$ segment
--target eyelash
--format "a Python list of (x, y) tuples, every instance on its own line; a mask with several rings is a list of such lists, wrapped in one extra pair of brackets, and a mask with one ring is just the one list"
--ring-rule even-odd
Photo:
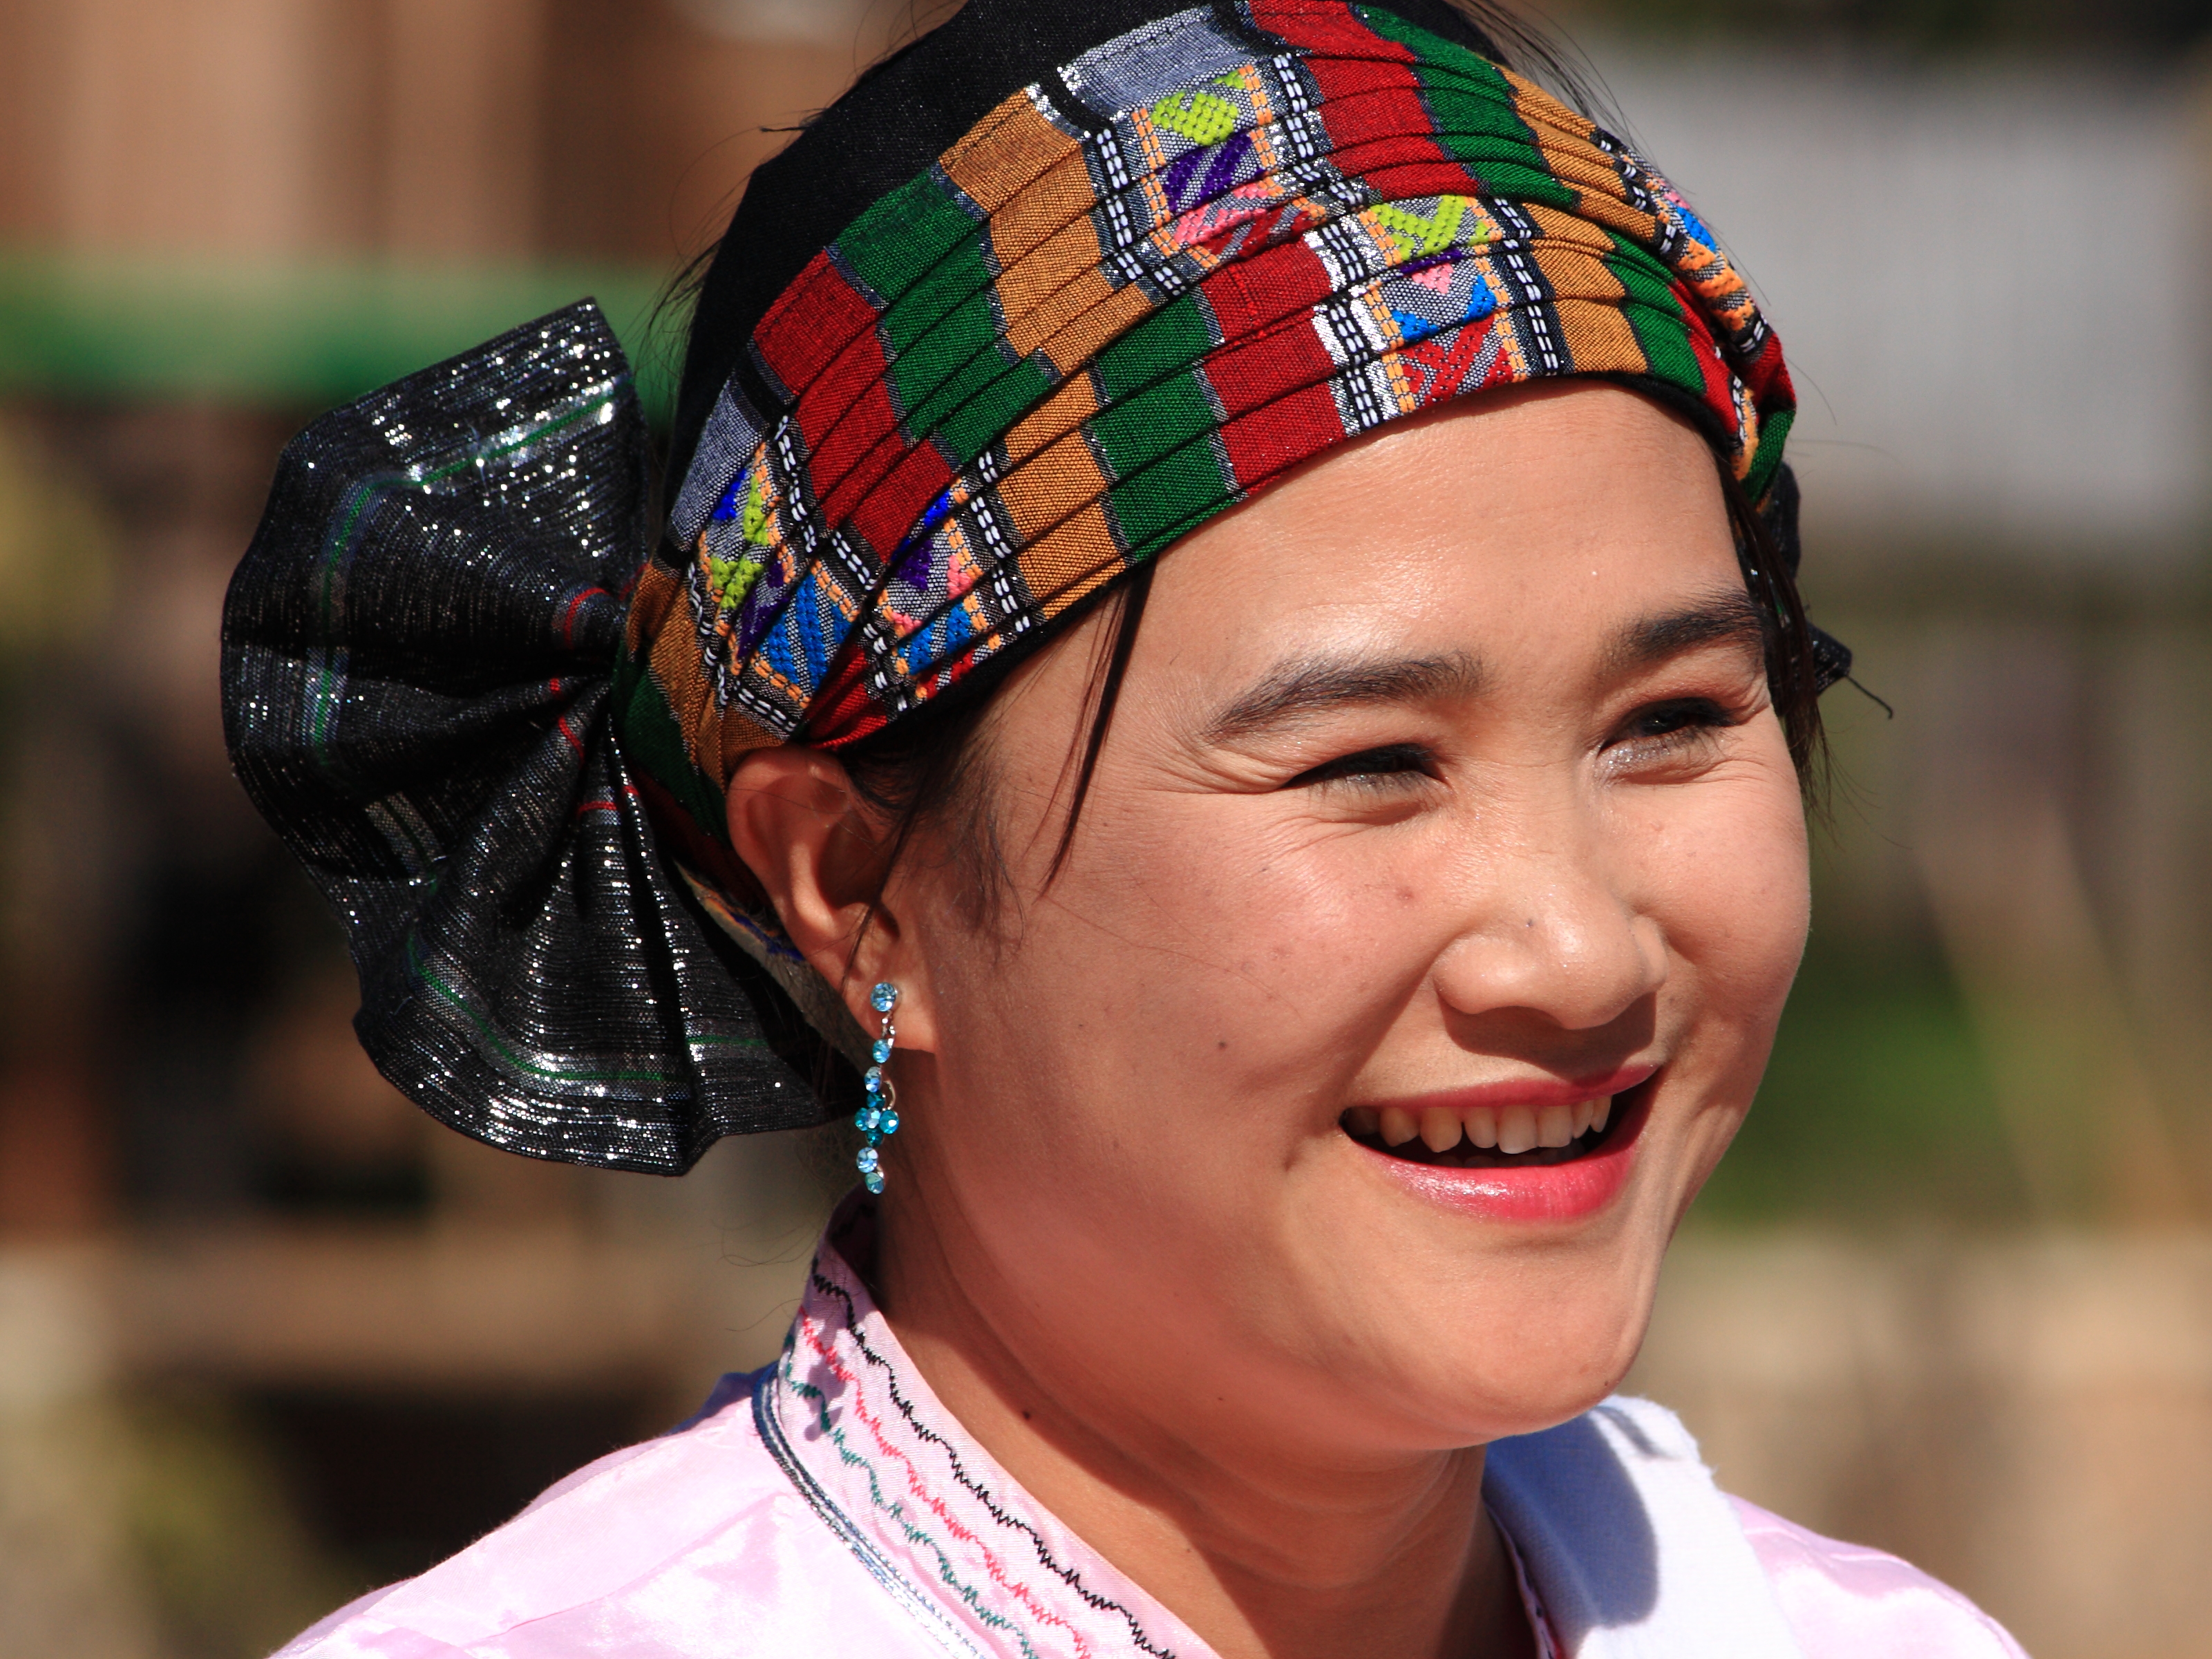
[(1623, 726), (1614, 744), (1639, 743), (1654, 747), (1680, 747), (1692, 743), (1715, 731), (1741, 725), (1744, 715), (1729, 710), (1708, 697), (1679, 698), (1652, 705), (1638, 711)]
[[(1646, 707), (1626, 720), (1609, 748), (1639, 743), (1648, 750), (1680, 748), (1696, 743), (1713, 732), (1741, 725), (1744, 716), (1707, 697), (1674, 699)], [(1433, 752), (1415, 743), (1381, 745), (1340, 757), (1296, 775), (1284, 787), (1293, 788), (1341, 783), (1368, 790), (1387, 789), (1408, 775), (1433, 779), (1439, 772)]]
[(1380, 745), (1334, 759), (1291, 779), (1285, 787), (1304, 787), (1340, 781), (1368, 790), (1391, 787), (1385, 781), (1413, 774), (1426, 778), (1437, 775), (1436, 757), (1426, 749), (1413, 743)]

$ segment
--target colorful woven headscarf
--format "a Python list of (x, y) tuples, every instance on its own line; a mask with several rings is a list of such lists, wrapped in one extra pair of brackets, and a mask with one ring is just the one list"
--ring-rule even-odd
[[(365, 987), (361, 1033), (386, 1073), (447, 1121), (518, 1151), (639, 1168), (681, 1169), (719, 1133), (818, 1120), (827, 1074), (790, 1002), (835, 1041), (848, 1034), (834, 997), (789, 949), (726, 841), (726, 786), (745, 752), (790, 741), (838, 749), (884, 730), (1290, 468), (1382, 423), (1480, 389), (1571, 375), (1608, 377), (1663, 398), (1697, 419), (1754, 505), (1774, 491), (1794, 403), (1780, 349), (1713, 235), (1632, 150), (1491, 58), (1443, 0), (1229, 0), (1171, 11), (1143, 0), (975, 0), (955, 21), (856, 89), (755, 182), (701, 297), (678, 441), (689, 457), (666, 531), (649, 559), (634, 407), (595, 313), (556, 318), (321, 422), (297, 443), (231, 600), (225, 673), (240, 775), (348, 913)], [(911, 149), (982, 94), (984, 112), (916, 157)]]
[(620, 719), (632, 747), (708, 837), (722, 836), (728, 774), (745, 751), (792, 740), (833, 749), (867, 737), (1295, 465), (1375, 426), (1474, 390), (1553, 377), (1601, 374), (1662, 389), (1700, 414), (1754, 501), (1775, 477), (1795, 404), (1779, 345), (1715, 240), (1668, 184), (1626, 147), (1518, 75), (1383, 8), (1328, 0), (1254, 0), (1182, 10), (1091, 50), (1009, 97), (931, 166), (881, 198), (811, 261), (752, 331), (746, 368), (724, 388), (682, 487), (670, 530), (681, 561), (649, 563), (630, 611)]

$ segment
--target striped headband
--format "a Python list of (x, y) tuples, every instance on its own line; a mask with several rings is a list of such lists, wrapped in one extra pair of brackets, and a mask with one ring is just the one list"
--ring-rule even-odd
[(772, 744), (858, 744), (1042, 639), (1123, 574), (1297, 465), (1387, 422), (1481, 389), (1582, 374), (1631, 385), (1694, 418), (1749, 501), (1789, 516), (1783, 446), (1794, 407), (1780, 349), (1712, 234), (1632, 150), (1486, 55), (1448, 0), (1223, 0), (1166, 13), (1174, 0), (971, 0), (951, 21), (864, 79), (754, 178), (702, 289), (677, 419), (680, 481), (665, 524), (654, 513), (647, 430), (619, 346), (587, 301), (325, 416), (292, 442), (226, 605), (226, 731), (241, 781), (343, 916), (363, 990), (356, 1030), (384, 1074), (432, 1114), (483, 1141), (536, 1156), (635, 1170), (680, 1172), (720, 1135), (811, 1124), (856, 1102), (860, 1034), (835, 993), (795, 952), (726, 840), (726, 787), (744, 754)]
[(1087, 52), (1009, 97), (938, 161), (861, 215), (770, 306), (713, 411), (679, 491), (665, 545), (637, 583), (617, 696), (623, 732), (696, 856), (718, 864), (729, 775), (746, 751), (789, 741), (835, 749), (875, 733), (1295, 465), (1383, 422), (1486, 387), (1595, 374), (1643, 385), (1697, 412), (1754, 502), (1775, 478), (1795, 404), (1779, 343), (1716, 240), (1669, 185), (1630, 149), (1512, 70), (1377, 8), (1328, 0), (1248, 0), (1181, 11)]

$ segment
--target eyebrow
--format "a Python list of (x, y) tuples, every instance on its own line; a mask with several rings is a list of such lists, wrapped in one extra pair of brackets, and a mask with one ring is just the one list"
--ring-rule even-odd
[(1727, 589), (1681, 610), (1631, 622), (1618, 632), (1606, 652), (1607, 665), (1617, 672), (1647, 668), (1714, 642), (1731, 644), (1764, 658), (1767, 638), (1765, 619), (1757, 602), (1745, 591)]
[(1336, 708), (1412, 702), (1442, 697), (1471, 698), (1478, 690), (1482, 673), (1475, 659), (1462, 652), (1440, 656), (1411, 659), (1322, 658), (1283, 663), (1206, 722), (1203, 736), (1214, 744), (1234, 742)]
[[(1318, 658), (1282, 663), (1209, 720), (1202, 730), (1206, 739), (1215, 744), (1236, 742), (1337, 708), (1418, 702), (1442, 697), (1468, 699), (1479, 694), (1483, 674), (1478, 659), (1465, 652), (1410, 659)], [(1766, 635), (1763, 613), (1748, 593), (1728, 589), (1678, 611), (1636, 620), (1620, 629), (1605, 652), (1607, 665), (1616, 672), (1647, 668), (1706, 645), (1728, 642), (1764, 657)]]

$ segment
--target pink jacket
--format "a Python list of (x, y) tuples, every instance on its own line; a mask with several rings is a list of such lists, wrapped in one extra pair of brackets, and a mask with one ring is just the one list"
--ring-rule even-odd
[[(1021, 1490), (937, 1401), (848, 1264), (825, 1243), (779, 1363), (753, 1375), (725, 1376), (697, 1417), (663, 1437), (605, 1456), (551, 1487), (514, 1520), (421, 1577), (364, 1596), (296, 1639), (280, 1659), (692, 1659), (799, 1656), (1014, 1659), (1207, 1658), (1206, 1644)], [(1566, 1425), (1491, 1447), (1485, 1494), (1518, 1558), (1534, 1624), (1554, 1652), (1581, 1659), (2021, 1659), (2012, 1638), (1963, 1597), (1892, 1556), (1821, 1538), (1718, 1492), (1678, 1420), (1650, 1402), (1618, 1398)]]

